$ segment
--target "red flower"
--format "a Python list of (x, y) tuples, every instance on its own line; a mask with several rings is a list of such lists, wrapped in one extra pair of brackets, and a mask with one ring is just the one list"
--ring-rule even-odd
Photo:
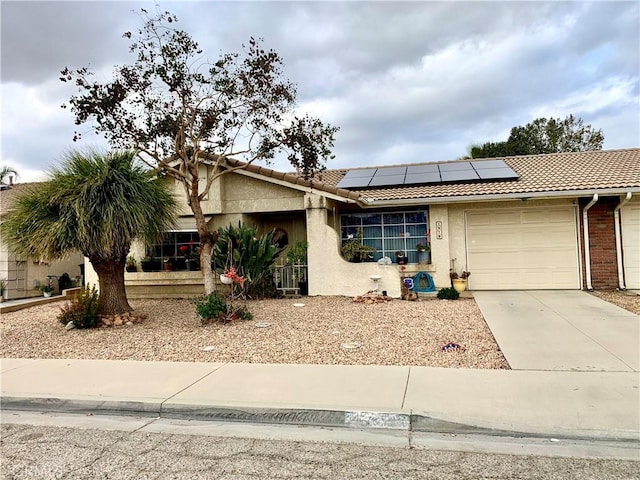
[(239, 284), (243, 287), (244, 286), (244, 282), (245, 280), (243, 276), (239, 276), (237, 273), (236, 269), (233, 267), (231, 267), (225, 271), (225, 275), (230, 278), (235, 282)]

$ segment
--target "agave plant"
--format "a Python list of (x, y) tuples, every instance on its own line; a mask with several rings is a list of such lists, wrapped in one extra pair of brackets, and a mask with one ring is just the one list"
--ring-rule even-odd
[(274, 230), (260, 236), (256, 227), (250, 227), (240, 222), (237, 227), (230, 225), (226, 227), (221, 227), (218, 231), (219, 237), (214, 249), (214, 268), (222, 272), (226, 272), (232, 267), (239, 276), (244, 277), (243, 293), (251, 295), (252, 287), (260, 284), (269, 274), (270, 268), (285, 249), (274, 244)]

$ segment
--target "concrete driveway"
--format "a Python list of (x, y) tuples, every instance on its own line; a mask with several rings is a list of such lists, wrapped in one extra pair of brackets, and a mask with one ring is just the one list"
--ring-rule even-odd
[(640, 371), (640, 317), (582, 291), (478, 291), (473, 293), (488, 325), (512, 369), (516, 370), (593, 371), (629, 372)]

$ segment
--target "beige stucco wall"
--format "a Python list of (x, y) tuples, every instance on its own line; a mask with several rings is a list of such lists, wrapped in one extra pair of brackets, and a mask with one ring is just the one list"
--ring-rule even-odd
[(309, 295), (337, 295), (352, 296), (361, 295), (373, 289), (374, 283), (369, 276), (377, 275), (381, 277), (379, 284), (379, 291), (386, 290), (389, 296), (396, 298), (401, 296), (400, 279), (400, 274), (396, 265), (382, 266), (375, 262), (351, 263), (344, 260), (341, 255), (339, 249), (340, 241), (338, 232), (327, 224), (327, 218), (329, 205), (325, 198), (314, 194), (308, 194), (305, 199), (307, 222), (307, 240), (309, 244), (308, 255)]
[(239, 173), (223, 175), (223, 190), (224, 198), (222, 211), (226, 214), (239, 213), (254, 213), (303, 210), (304, 206), (304, 193), (294, 189), (258, 180)]

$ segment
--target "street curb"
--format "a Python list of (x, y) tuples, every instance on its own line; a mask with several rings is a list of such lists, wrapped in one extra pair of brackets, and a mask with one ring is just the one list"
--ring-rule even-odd
[(9, 410), (42, 411), (64, 413), (88, 413), (111, 414), (128, 415), (159, 416), (162, 403), (161, 401), (155, 402), (104, 400), (105, 401), (90, 399), (83, 400), (45, 397), (25, 397), (3, 396), (0, 399), (0, 410)]
[(216, 406), (196, 404), (167, 404), (163, 401), (143, 401), (79, 399), (3, 396), (0, 400), (0, 410), (33, 411), (80, 414), (118, 415), (206, 421), (332, 427), (393, 430), (420, 433), (437, 433), (457, 435), (480, 435), (500, 437), (533, 438), (552, 438), (568, 440), (592, 440), (637, 443), (640, 447), (640, 439), (637, 432), (632, 431), (606, 432), (585, 431), (575, 432), (568, 431), (547, 433), (541, 432), (527, 432), (476, 426), (444, 420), (421, 414), (361, 411), (349, 410), (331, 410), (296, 408), (271, 408)]

